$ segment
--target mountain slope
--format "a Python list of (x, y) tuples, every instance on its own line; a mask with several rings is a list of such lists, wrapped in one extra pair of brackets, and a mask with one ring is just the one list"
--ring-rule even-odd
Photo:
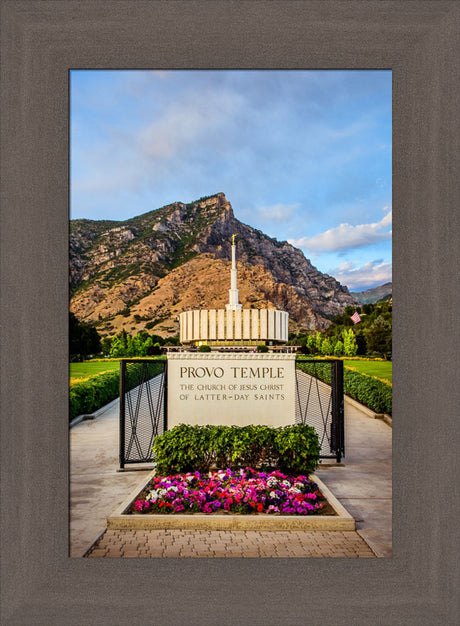
[(371, 289), (365, 290), (361, 292), (352, 292), (351, 294), (359, 303), (364, 304), (372, 304), (390, 298), (392, 295), (392, 284), (393, 283), (389, 282)]
[(300, 251), (286, 242), (280, 242), (237, 220), (224, 194), (220, 193), (189, 204), (178, 202), (122, 222), (102, 222), (87, 220), (71, 221), (70, 248), (70, 271), (71, 309), (79, 319), (96, 322), (101, 334), (113, 334), (124, 328), (129, 332), (144, 329), (146, 324), (160, 334), (170, 334), (178, 331), (177, 314), (191, 308), (220, 308), (227, 302), (230, 277), (231, 235), (238, 234), (238, 283), (240, 299), (244, 306), (281, 308), (289, 312), (293, 325), (322, 330), (329, 324), (328, 318), (341, 312), (346, 305), (355, 303), (354, 297), (334, 279), (317, 271)]

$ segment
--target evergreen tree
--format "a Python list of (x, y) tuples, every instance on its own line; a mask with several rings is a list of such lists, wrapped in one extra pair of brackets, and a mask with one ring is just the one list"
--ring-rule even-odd
[(357, 353), (358, 356), (361, 356), (366, 355), (367, 351), (367, 343), (366, 338), (363, 332), (361, 331), (356, 333)]
[(106, 336), (101, 339), (101, 350), (104, 355), (106, 355), (110, 353), (111, 339), (110, 337)]
[(319, 331), (316, 333), (315, 342), (315, 347), (317, 352), (320, 353), (321, 353), (322, 343), (322, 337), (320, 332)]
[(136, 348), (135, 343), (132, 337), (128, 334), (126, 338), (126, 353), (127, 357), (132, 357), (137, 356), (136, 353)]
[(123, 348), (124, 354), (124, 356), (127, 356), (127, 352), (128, 344), (127, 339), (128, 335), (126, 331), (123, 329), (120, 335), (120, 340)]
[(386, 359), (391, 352), (392, 347), (392, 333), (391, 324), (381, 315), (379, 315), (372, 324), (368, 330), (367, 335), (367, 345), (369, 351), (378, 353)]
[(95, 328), (91, 324), (84, 322), (80, 322), (73, 313), (69, 313), (69, 352), (72, 359), (76, 357), (81, 358), (90, 355), (98, 354), (101, 350), (101, 344), (100, 337)]

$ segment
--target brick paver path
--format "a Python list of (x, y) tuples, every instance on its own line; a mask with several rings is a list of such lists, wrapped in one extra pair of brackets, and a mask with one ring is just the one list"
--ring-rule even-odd
[(133, 558), (172, 557), (212, 558), (221, 557), (266, 557), (277, 558), (316, 557), (340, 557), (345, 558), (376, 557), (364, 540), (356, 532), (330, 531), (241, 531), (145, 530), (107, 530), (89, 552), (88, 557), (129, 557)]

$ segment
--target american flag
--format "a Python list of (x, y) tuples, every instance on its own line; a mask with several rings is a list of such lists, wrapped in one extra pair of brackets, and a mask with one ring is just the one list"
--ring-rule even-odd
[(355, 311), (355, 312), (351, 317), (351, 319), (354, 323), (355, 324), (359, 323), (361, 320), (361, 319), (357, 311)]

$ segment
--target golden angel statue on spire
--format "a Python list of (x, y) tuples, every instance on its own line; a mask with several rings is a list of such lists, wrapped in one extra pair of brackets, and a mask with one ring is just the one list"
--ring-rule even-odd
[(232, 237), (232, 245), (235, 245), (237, 235), (235, 234), (233, 234)]

